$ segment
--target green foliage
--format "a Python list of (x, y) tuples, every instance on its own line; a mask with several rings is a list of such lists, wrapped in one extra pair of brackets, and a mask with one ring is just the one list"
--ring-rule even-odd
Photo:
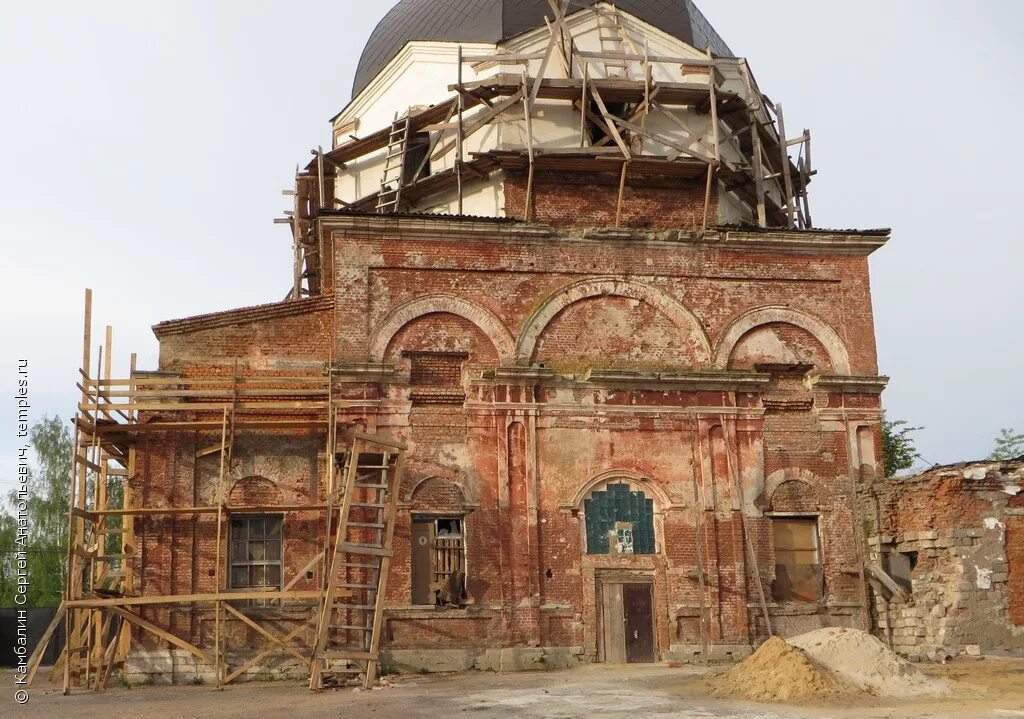
[(916, 448), (913, 433), (920, 431), (924, 427), (914, 427), (904, 420), (890, 421), (883, 417), (882, 426), (882, 432), (883, 452), (886, 477), (892, 477), (900, 472), (911, 468), (916, 460), (920, 458)]
[(0, 606), (14, 606), (17, 574), (17, 551), (22, 548), (17, 543), (17, 508), (20, 502), (25, 504), (27, 517), (26, 547), (29, 588), (27, 607), (56, 606), (62, 599), (66, 571), (68, 494), (71, 482), (72, 441), (68, 427), (58, 416), (42, 418), (31, 427), (29, 438), (34, 455), (27, 481), (27, 496), (18, 496), (18, 487), (9, 493), (7, 499), (15, 514), (0, 510)]
[(1001, 430), (1000, 436), (995, 439), (995, 447), (988, 459), (997, 460), (1010, 460), (1024, 457), (1024, 434), (1018, 434), (1012, 429), (1004, 429)]

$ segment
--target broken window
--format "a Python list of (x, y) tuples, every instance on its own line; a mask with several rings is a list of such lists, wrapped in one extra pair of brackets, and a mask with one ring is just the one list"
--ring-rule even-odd
[(584, 502), (588, 554), (602, 554), (623, 555), (655, 553), (654, 527), (654, 503), (641, 491), (632, 491), (629, 484), (611, 484), (603, 491), (594, 491)]
[[(420, 132), (412, 135), (409, 139), (404, 158), (402, 180), (403, 185), (411, 184), (420, 178), (429, 176), (431, 172), (429, 157), (430, 134), (426, 132)], [(423, 172), (417, 173), (421, 165), (423, 165)]]
[[(591, 145), (607, 145), (616, 146), (614, 138), (596, 100), (591, 100), (588, 105), (589, 109), (587, 127)], [(606, 102), (606, 107), (610, 116), (628, 121), (633, 111), (633, 106), (625, 103)], [(616, 126), (626, 146), (632, 144), (632, 133), (620, 126)]]
[(442, 517), (413, 518), (412, 529), (412, 602), (420, 605), (461, 606), (466, 598), (465, 587), (465, 555), (464, 520), (460, 517)]
[(817, 602), (823, 597), (823, 571), (820, 559), (818, 524), (817, 518), (785, 518), (777, 517), (772, 519), (772, 524), (775, 552), (775, 579), (772, 586), (772, 595), (775, 600), (783, 602)]
[[(264, 589), (279, 590), (281, 586), (282, 528), (283, 518), (279, 515), (233, 517), (230, 524), (229, 580), (231, 589)], [(263, 607), (276, 605), (276, 600), (263, 600), (255, 599), (243, 603), (247, 606)]]

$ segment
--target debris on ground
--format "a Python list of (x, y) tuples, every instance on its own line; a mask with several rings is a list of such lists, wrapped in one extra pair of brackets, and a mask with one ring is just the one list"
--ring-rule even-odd
[(854, 629), (833, 627), (817, 630), (789, 639), (789, 644), (802, 650), (813, 661), (837, 675), (856, 688), (878, 697), (941, 696), (950, 693), (950, 686), (943, 682), (927, 677), (916, 667), (889, 649), (877, 638), (865, 632)]
[(800, 649), (793, 647), (780, 637), (771, 637), (756, 652), (739, 664), (723, 674), (709, 680), (712, 694), (719, 697), (742, 698), (760, 701), (799, 701), (813, 698), (817, 700), (833, 700), (856, 694), (857, 690), (827, 669), (811, 659)]

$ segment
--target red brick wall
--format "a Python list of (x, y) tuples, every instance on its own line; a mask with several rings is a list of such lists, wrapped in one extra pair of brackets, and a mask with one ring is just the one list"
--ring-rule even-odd
[[(620, 173), (595, 173), (535, 172), (532, 219), (557, 226), (584, 227), (614, 227), (619, 193)], [(641, 176), (629, 174), (623, 196), (621, 226), (645, 229), (700, 229), (703, 223), (706, 182), (704, 177), (695, 180)], [(505, 184), (505, 214), (509, 217), (524, 218), (528, 175), (523, 172), (509, 172)], [(713, 189), (708, 211), (708, 223), (714, 225), (717, 217), (717, 197)]]
[[(858, 563), (849, 482), (849, 441), (838, 410), (877, 425), (878, 395), (813, 392), (802, 377), (779, 374), (767, 385), (717, 387), (714, 372), (683, 387), (654, 379), (624, 383), (482, 377), (482, 373), (512, 363), (532, 319), (565, 289), (580, 282), (615, 276), (617, 282), (564, 308), (536, 333), (536, 351), (519, 365), (541, 363), (570, 374), (601, 367), (654, 372), (725, 369), (709, 361), (736, 319), (755, 308), (786, 307), (830, 326), (846, 346), (854, 375), (877, 372), (865, 258), (848, 254), (793, 254), (768, 248), (746, 251), (650, 236), (602, 240), (546, 236), (498, 222), (467, 228), (458, 222), (369, 218), (363, 227), (333, 234), (338, 299), (334, 312), (312, 302), (285, 316), (218, 318), (162, 329), (161, 368), (199, 375), (224, 371), (237, 355), (256, 372), (295, 373), (295, 366), (313, 371), (329, 357), (357, 365), (383, 361), (398, 370), (392, 380), (352, 381), (341, 393), (363, 404), (349, 418), (409, 441), (409, 488), (432, 476), (399, 512), (388, 598), (394, 607), (384, 640), (390, 648), (469, 647), (509, 645), (580, 646), (596, 656), (597, 587), (603, 571), (642, 570), (654, 577), (659, 631), (658, 648), (694, 643), (693, 611), (707, 605), (712, 642), (741, 645), (764, 634), (755, 584), (770, 585), (774, 565), (769, 522), (760, 516), (766, 478), (790, 472), (811, 483), (820, 522), (829, 602), (851, 605), (860, 597), (848, 568)], [(432, 618), (409, 608), (410, 517), (417, 511), (453, 511), (464, 508), (472, 612)], [(578, 498), (589, 483), (610, 472), (656, 498), (658, 555), (650, 557), (585, 556)], [(212, 587), (216, 553), (208, 519), (180, 521), (148, 520), (143, 535), (142, 591), (187, 593)], [(322, 481), (316, 454), (324, 438), (255, 435), (236, 449), (239, 476), (266, 476), (283, 502), (311, 501)], [(143, 502), (190, 504), (208, 499), (215, 458), (194, 459), (195, 449), (214, 439), (152, 437), (145, 449)], [(733, 369), (764, 363), (809, 363), (823, 373), (834, 371), (823, 345), (804, 330), (777, 322), (750, 332), (733, 355)], [(466, 352), (461, 381), (470, 399), (446, 404), (417, 403), (408, 386), (409, 352)], [(607, 224), (607, 194), (618, 186), (549, 185), (543, 176), (538, 184), (538, 214), (555, 223)], [(627, 214), (633, 224), (694, 222), (696, 188), (635, 187), (628, 192)], [(317, 551), (322, 529), (314, 517), (287, 517), (285, 555), (293, 573)], [(434, 308), (380, 335), (392, 317), (426, 297)], [(181, 611), (159, 617), (161, 622), (183, 622), (193, 636), (202, 631), (202, 617)], [(265, 496), (258, 483), (237, 498), (254, 504)], [(757, 561), (757, 573), (745, 550), (742, 512)], [(777, 501), (793, 510), (797, 500), (782, 489)], [(705, 596), (699, 596), (698, 570), (704, 574)]]

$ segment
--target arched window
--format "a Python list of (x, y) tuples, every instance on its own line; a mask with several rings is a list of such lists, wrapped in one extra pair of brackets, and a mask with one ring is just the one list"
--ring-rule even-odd
[(584, 502), (588, 554), (655, 554), (654, 515), (654, 502), (641, 491), (633, 491), (628, 483), (608, 484), (603, 491), (593, 491)]

